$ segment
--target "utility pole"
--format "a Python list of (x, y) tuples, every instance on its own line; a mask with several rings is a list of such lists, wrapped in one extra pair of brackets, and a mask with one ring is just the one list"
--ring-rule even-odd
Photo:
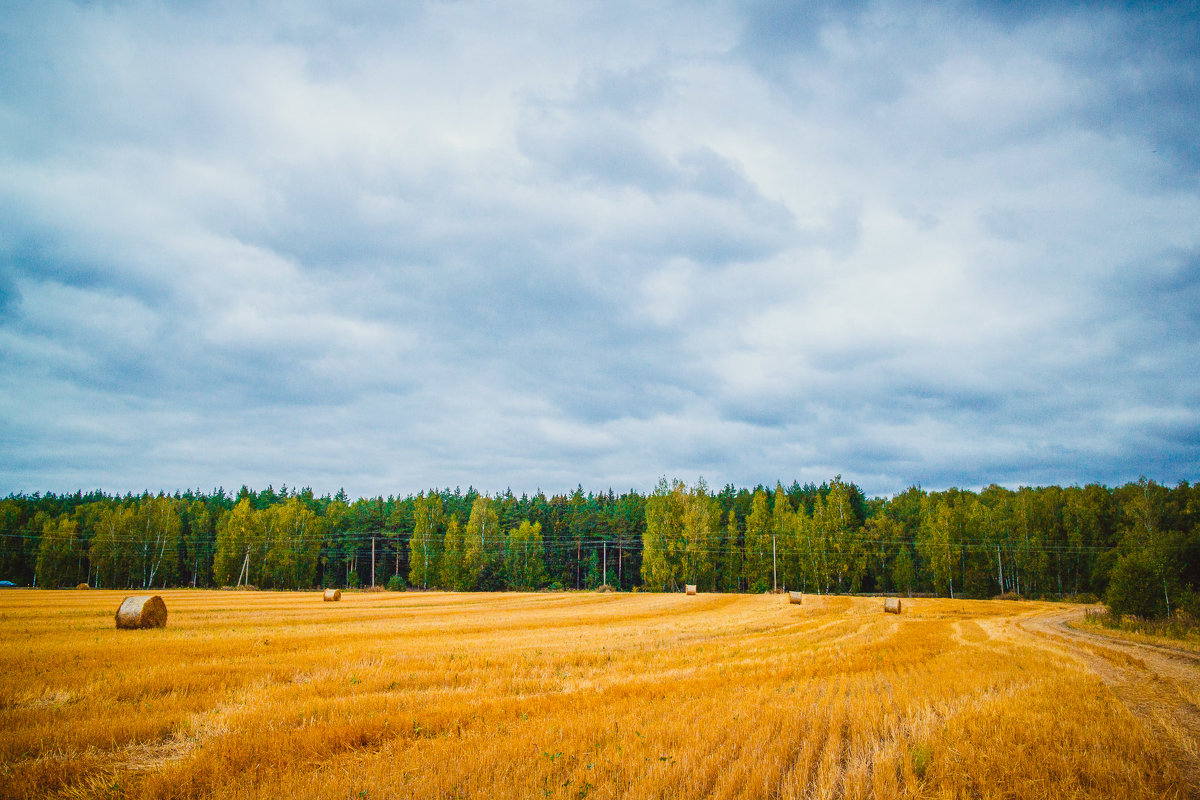
[(375, 586), (375, 537), (373, 534), (371, 541), (371, 587)]
[(606, 568), (607, 566), (607, 542), (605, 539), (603, 542), (603, 554), (602, 576), (603, 574), (602, 583), (607, 586)]
[(1005, 592), (1001, 553), (999, 545), (997, 545), (997, 554), (1000, 589), (1001, 595)]

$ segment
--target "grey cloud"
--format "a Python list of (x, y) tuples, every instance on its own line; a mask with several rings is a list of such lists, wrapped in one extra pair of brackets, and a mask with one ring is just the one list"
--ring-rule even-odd
[(0, 325), (14, 318), (17, 313), (22, 300), (22, 296), (11, 274), (12, 270), (8, 265), (0, 264)]
[(0, 380), (0, 436), (6, 451), (0, 490), (293, 484), (365, 494), (469, 483), (485, 489), (650, 488), (659, 475), (706, 476), (712, 485), (826, 479), (838, 471), (876, 493), (923, 485), (1193, 478), (1197, 462), (1197, 261), (1195, 167), (1197, 24), (1183, 4), (1160, 12), (1107, 5), (1012, 12), (987, 4), (932, 8), (900, 3), (637, 8), (604, 5), (586, 9), (518, 3), (504, 16), (482, 4), (311, 3), (295, 6), (48, 4), (12, 10), (0, 27)]
[[(635, 223), (618, 226), (607, 235), (628, 249), (654, 256), (684, 256), (700, 262), (720, 262), (759, 258), (780, 248), (796, 231), (793, 216), (785, 206), (765, 198), (737, 163), (708, 147), (667, 149), (650, 138), (635, 122), (650, 114), (662, 91), (656, 82), (650, 90), (640, 88), (650, 80), (642, 74), (631, 91), (640, 99), (635, 121), (626, 114), (610, 114), (607, 103), (597, 101), (591, 88), (585, 85), (569, 103), (530, 103), (519, 128), (517, 140), (523, 156), (548, 171), (551, 178), (594, 192), (631, 191), (646, 195), (652, 203), (638, 203), (648, 212)], [(605, 195), (610, 205), (625, 202), (621, 195)], [(606, 241), (607, 251), (615, 245)]]
[(1182, 254), (1171, 260), (1176, 261), (1177, 267), (1166, 275), (1149, 283), (1152, 293), (1151, 308), (1166, 317), (1170, 322), (1176, 335), (1181, 339), (1195, 341), (1200, 337), (1200, 250)]
[[(1071, 129), (1136, 136), (1164, 163), (1157, 181), (1184, 180), (1194, 185), (1200, 151), (1190, 133), (1200, 122), (1196, 100), (1200, 71), (1200, 22), (1186, 4), (1135, 10), (1108, 2), (1084, 5), (983, 3), (915, 10), (905, 2), (839, 6), (837, 10), (800, 3), (761, 3), (746, 8), (743, 40), (735, 52), (800, 107), (831, 122), (854, 119), (869, 127), (871, 144), (902, 158), (928, 153), (972, 157), (1018, 141), (1057, 135)], [(837, 70), (837, 93), (830, 95), (821, 79), (828, 70)], [(938, 80), (949, 84), (932, 96), (920, 94), (923, 85), (937, 89)], [(1063, 91), (1043, 98), (1046, 88), (1062, 84)], [(992, 74), (971, 75), (982, 67)]]
[(520, 148), (526, 157), (549, 166), (560, 179), (629, 187), (653, 194), (672, 188), (676, 183), (677, 171), (672, 163), (623, 126), (607, 124), (602, 120), (578, 123), (573, 120), (557, 135), (551, 133), (546, 122), (541, 120), (527, 126), (519, 135)]
[(739, 52), (773, 77), (778, 77), (778, 65), (799, 53), (807, 51), (817, 46), (822, 29), (831, 23), (853, 20), (868, 4), (860, 2), (829, 4), (814, 2), (788, 2), (784, 0), (764, 0), (746, 5), (741, 40), (738, 45)]
[(605, 71), (586, 76), (581, 82), (577, 90), (573, 105), (576, 110), (585, 112), (598, 109), (613, 113), (626, 120), (644, 120), (660, 107), (669, 91), (669, 81), (665, 71), (665, 65), (644, 66), (620, 72)]
[(108, 291), (123, 297), (130, 297), (146, 303), (162, 303), (164, 292), (171, 292), (167, 277), (157, 278), (146, 274), (113, 269), (112, 258), (109, 254), (89, 250), (84, 242), (63, 239), (48, 231), (38, 231), (16, 243), (8, 260), (9, 269), (16, 279), (50, 282), (81, 289)]

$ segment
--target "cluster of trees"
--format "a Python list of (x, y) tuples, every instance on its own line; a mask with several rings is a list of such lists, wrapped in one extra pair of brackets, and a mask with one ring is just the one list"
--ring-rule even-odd
[(712, 591), (757, 591), (786, 588), (818, 593), (861, 592), (929, 593), (951, 597), (984, 597), (1006, 594), (1033, 597), (1104, 596), (1114, 613), (1153, 617), (1169, 613), (1173, 604), (1200, 617), (1200, 485), (1168, 488), (1144, 479), (1113, 490), (1099, 485), (1009, 489), (993, 485), (979, 492), (956, 489), (930, 493), (914, 487), (891, 498), (865, 499), (859, 488), (838, 478), (820, 487), (782, 487), (713, 495), (702, 481), (693, 486), (663, 480), (647, 499), (642, 572), (648, 587), (671, 590), (690, 582)]
[(978, 597), (1009, 593), (1030, 597), (1106, 595), (1114, 611), (1155, 617), (1174, 607), (1195, 607), (1200, 578), (1200, 486), (1166, 487), (1145, 479), (1113, 489), (1102, 486), (929, 491), (914, 487), (889, 498), (866, 498), (858, 487), (838, 478), (827, 483), (713, 491), (701, 480), (692, 486), (663, 479), (650, 495), (576, 492), (553, 497), (436, 490), (408, 496), (351, 500), (342, 492), (317, 498), (310, 489), (166, 494), (119, 497), (97, 493), (14, 495), (0, 501), (0, 578), (46, 587), (76, 585), (115, 587), (256, 585), (267, 589), (373, 583), (464, 590), (615, 587), (672, 590), (693, 582), (706, 591), (759, 591), (788, 588), (814, 592), (896, 592)]
[(416, 587), (480, 590), (596, 587), (602, 582), (627, 590), (640, 583), (640, 543), (645, 499), (637, 494), (584, 494), (581, 488), (568, 495), (515, 497), (510, 491), (490, 498), (473, 490), (434, 490), (407, 497), (349, 499), (345, 493), (317, 497), (310, 489), (290, 490), (286, 487), (255, 492), (244, 487), (234, 496), (223, 491), (113, 496), (102, 493), (12, 495), (0, 501), (0, 577), (19, 584), (54, 588), (85, 583), (96, 587), (229, 586), (244, 584), (277, 589), (405, 583)]

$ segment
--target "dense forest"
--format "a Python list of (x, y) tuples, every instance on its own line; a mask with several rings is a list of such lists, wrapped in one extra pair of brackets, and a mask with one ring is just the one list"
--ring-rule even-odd
[(1098, 486), (929, 491), (914, 487), (889, 498), (867, 498), (857, 486), (838, 478), (824, 484), (710, 490), (702, 480), (692, 486), (663, 479), (650, 495), (574, 492), (568, 495), (482, 495), (474, 490), (433, 490), (412, 496), (356, 499), (287, 488), (120, 496), (95, 493), (11, 495), (0, 501), (0, 579), (41, 587), (253, 586), (273, 589), (373, 585), (464, 590), (557, 589), (677, 590), (692, 582), (705, 591), (756, 592), (786, 588), (815, 593), (873, 592), (928, 593), (950, 597), (988, 597), (1000, 594), (1053, 598), (1106, 595), (1117, 611), (1157, 617), (1177, 607), (1195, 611), (1200, 580), (1200, 485), (1167, 487), (1145, 479), (1114, 489)]

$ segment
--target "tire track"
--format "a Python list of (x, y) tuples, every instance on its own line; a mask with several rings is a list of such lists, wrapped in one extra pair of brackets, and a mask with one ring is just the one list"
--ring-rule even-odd
[(1200, 798), (1200, 655), (1172, 647), (1128, 641), (1076, 629), (1068, 623), (1084, 616), (1084, 608), (1025, 618), (1018, 623), (1022, 630), (1044, 641), (1048, 639), (1057, 643), (1099, 676), (1121, 702), (1156, 733), (1171, 755), (1188, 787), (1190, 796)]

